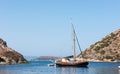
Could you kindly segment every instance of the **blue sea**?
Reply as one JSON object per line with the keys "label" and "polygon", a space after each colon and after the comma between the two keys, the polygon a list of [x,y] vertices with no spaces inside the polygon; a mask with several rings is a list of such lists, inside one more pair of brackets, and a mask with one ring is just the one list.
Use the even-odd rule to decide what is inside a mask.
{"label": "blue sea", "polygon": [[30,61],[30,63],[28,64],[10,65],[4,65],[0,66],[0,74],[120,74],[120,69],[117,67],[120,66],[120,63],[109,63],[103,62],[105,63],[101,62],[90,62],[88,66],[89,67],[58,67],[52,66],[50,67],[47,65],[53,63],[50,61]]}

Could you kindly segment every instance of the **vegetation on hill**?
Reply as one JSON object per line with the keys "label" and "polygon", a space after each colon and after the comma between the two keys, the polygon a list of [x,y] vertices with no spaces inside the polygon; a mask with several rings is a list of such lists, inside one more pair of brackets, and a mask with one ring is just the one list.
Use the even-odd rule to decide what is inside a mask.
{"label": "vegetation on hill", "polygon": [[[95,60],[99,61],[103,61],[107,62],[107,61],[111,62],[112,61],[120,61],[120,29],[118,29],[118,30],[108,35],[100,41],[99,41],[92,45],[83,52],[82,54],[84,57],[86,59],[90,61],[97,61]],[[80,53],[79,57],[81,58],[82,57]]]}

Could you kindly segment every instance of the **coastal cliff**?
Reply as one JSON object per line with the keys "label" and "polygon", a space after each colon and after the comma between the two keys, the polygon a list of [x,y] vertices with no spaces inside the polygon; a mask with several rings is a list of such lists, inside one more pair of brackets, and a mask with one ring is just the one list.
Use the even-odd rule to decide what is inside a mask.
{"label": "coastal cliff", "polygon": [[14,50],[8,47],[6,41],[4,41],[4,40],[0,38],[0,62],[1,66],[3,64],[16,64],[25,63],[28,61],[23,57],[24,56]]}
{"label": "coastal cliff", "polygon": [[116,31],[111,33],[111,34],[108,35],[100,41],[99,41],[92,45],[83,52],[82,55],[80,53],[79,58],[81,58],[83,54],[83,58],[87,59],[89,61],[96,61],[111,62],[115,62],[120,61],[120,29],[119,29],[117,30]]}

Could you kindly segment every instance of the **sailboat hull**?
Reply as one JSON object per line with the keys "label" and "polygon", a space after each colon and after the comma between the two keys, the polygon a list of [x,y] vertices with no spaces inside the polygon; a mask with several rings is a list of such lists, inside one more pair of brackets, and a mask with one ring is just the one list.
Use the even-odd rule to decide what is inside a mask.
{"label": "sailboat hull", "polygon": [[87,67],[88,63],[89,62],[56,62],[56,66],[62,67],[66,66],[77,67]]}

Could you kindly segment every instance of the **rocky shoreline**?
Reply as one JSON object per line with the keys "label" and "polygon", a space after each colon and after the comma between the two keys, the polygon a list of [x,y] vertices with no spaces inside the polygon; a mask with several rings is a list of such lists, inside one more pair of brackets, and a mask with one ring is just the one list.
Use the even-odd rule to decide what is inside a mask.
{"label": "rocky shoreline", "polygon": [[4,41],[4,40],[0,38],[0,65],[13,64],[18,64],[25,63],[28,61],[22,56],[24,55],[22,55],[16,51],[11,48],[8,47],[6,41]]}

